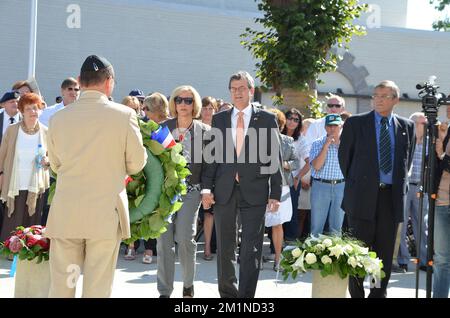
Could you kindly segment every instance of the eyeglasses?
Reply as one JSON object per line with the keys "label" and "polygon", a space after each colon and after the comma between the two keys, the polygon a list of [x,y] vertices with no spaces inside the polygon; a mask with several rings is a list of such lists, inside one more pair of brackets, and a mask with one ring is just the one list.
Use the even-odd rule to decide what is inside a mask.
{"label": "eyeglasses", "polygon": [[343,106],[339,104],[327,104],[328,109],[329,108],[334,108],[332,107],[336,108],[340,108]]}
{"label": "eyeglasses", "polygon": [[183,101],[185,105],[192,105],[193,103],[193,99],[192,97],[188,97],[184,98],[178,96],[174,98],[175,104],[179,105],[183,103]]}
{"label": "eyeglasses", "polygon": [[80,88],[68,87],[67,90],[72,91],[76,91],[76,92],[80,91]]}
{"label": "eyeglasses", "polygon": [[237,88],[233,87],[230,88],[230,92],[234,94],[237,92],[242,93],[246,91],[246,89],[247,89],[249,88],[245,86],[241,86]]}
{"label": "eyeglasses", "polygon": [[296,122],[294,123],[299,123],[300,121],[300,119],[295,117],[288,117],[287,120],[290,120]]}
{"label": "eyeglasses", "polygon": [[376,94],[370,97],[373,99],[391,99],[396,97],[392,95],[376,95]]}

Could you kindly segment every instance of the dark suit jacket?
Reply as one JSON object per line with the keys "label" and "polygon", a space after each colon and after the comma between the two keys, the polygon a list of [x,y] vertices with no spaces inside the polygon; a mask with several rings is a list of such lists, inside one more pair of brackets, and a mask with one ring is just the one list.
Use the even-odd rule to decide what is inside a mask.
{"label": "dark suit jacket", "polygon": [[[278,129],[275,115],[260,109],[252,105],[252,115],[250,119],[248,130],[238,163],[231,130],[231,118],[233,109],[217,113],[213,116],[211,134],[220,132],[221,138],[213,137],[211,142],[207,147],[208,151],[214,149],[213,153],[220,159],[213,162],[206,162],[203,169],[202,178],[202,189],[211,189],[214,193],[216,204],[225,204],[229,201],[234,187],[236,172],[239,174],[241,191],[244,200],[251,205],[258,206],[267,204],[269,198],[279,200],[281,196],[282,179],[280,171],[279,156],[280,151]],[[272,148],[279,152],[273,155],[277,162],[268,162],[259,156],[255,160],[255,155],[261,151],[271,157],[272,139],[278,144]],[[271,164],[275,166],[275,170],[270,175],[264,172]],[[262,133],[255,134],[255,138],[249,138],[249,130]],[[227,157],[226,149],[228,144],[229,152]],[[270,184],[270,195],[269,192],[269,182]]]}
{"label": "dark suit jacket", "polygon": [[[202,151],[204,144],[205,138],[202,136],[211,128],[207,125],[198,120],[193,120],[193,133],[190,134],[191,138],[190,148],[189,152],[191,157],[190,163],[188,163],[188,167],[191,172],[191,176],[188,178],[191,184],[201,184],[202,164]],[[177,119],[173,118],[165,121],[160,125],[167,126],[172,133],[176,129],[176,125]]]}
{"label": "dark suit jacket", "polygon": [[[346,120],[342,132],[338,156],[341,169],[345,179],[344,197],[342,203],[342,209],[351,217],[370,221],[374,221],[376,217],[376,206],[380,180],[379,173],[378,151],[375,126],[374,111],[353,116]],[[415,145],[415,139],[414,122],[393,114],[395,145],[395,150],[393,168],[393,183],[392,187],[394,219],[395,222],[402,222],[405,198],[408,188],[407,175],[412,163],[412,159]]]}

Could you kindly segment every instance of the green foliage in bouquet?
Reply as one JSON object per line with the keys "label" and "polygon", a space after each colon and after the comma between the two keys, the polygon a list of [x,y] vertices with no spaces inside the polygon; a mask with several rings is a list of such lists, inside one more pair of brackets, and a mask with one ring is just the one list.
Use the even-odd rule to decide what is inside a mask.
{"label": "green foliage in bouquet", "polygon": [[17,227],[10,237],[9,237],[2,243],[0,243],[0,253],[8,258],[11,255],[18,255],[20,260],[32,260],[36,258],[38,264],[49,259],[49,247],[50,243],[49,239],[44,237],[45,227],[38,225],[34,225],[25,229],[23,226]]}
{"label": "green foliage in bouquet", "polygon": [[320,270],[322,277],[336,274],[343,278],[353,276],[363,278],[367,275],[371,275],[375,281],[378,281],[386,275],[382,270],[383,266],[382,261],[377,257],[375,252],[369,250],[362,242],[350,237],[344,236],[343,237],[337,236],[319,235],[318,237],[310,236],[303,242],[298,242],[294,245],[285,247],[283,251],[280,266],[285,281],[291,275],[295,279],[299,273],[304,273],[311,270]]}

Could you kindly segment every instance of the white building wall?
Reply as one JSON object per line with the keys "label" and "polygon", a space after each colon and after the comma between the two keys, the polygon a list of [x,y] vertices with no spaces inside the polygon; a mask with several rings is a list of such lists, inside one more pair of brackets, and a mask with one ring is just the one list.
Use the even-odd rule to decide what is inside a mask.
{"label": "white building wall", "polygon": [[417,96],[416,84],[428,80],[430,75],[437,75],[439,83],[444,91],[450,91],[450,59],[448,58],[450,50],[450,33],[394,28],[369,29],[366,37],[355,37],[351,43],[350,53],[356,57],[354,64],[365,66],[369,72],[367,80],[371,85],[375,85],[385,79],[390,79],[395,81],[399,86],[403,93],[408,93],[410,97]]}
{"label": "white building wall", "polygon": [[[81,29],[71,29],[67,27],[67,19],[70,14],[66,10],[73,0],[39,0],[36,76],[42,91],[50,105],[59,93],[60,84],[65,77],[78,75],[80,66],[87,55],[97,54],[106,56],[115,66],[117,82],[114,98],[118,101],[132,89],[139,88],[146,92],[159,91],[167,95],[179,84],[192,84],[203,96],[208,95],[229,99],[227,87],[229,75],[239,69],[244,69],[255,75],[255,62],[248,51],[241,46],[239,35],[249,26],[254,26],[254,18],[261,15],[254,0],[167,0],[163,1],[143,0],[76,0],[81,10]],[[436,75],[444,93],[450,93],[450,58],[450,33],[412,30],[401,28],[406,25],[407,0],[375,0],[366,2],[378,5],[381,11],[381,23],[384,27],[368,29],[368,36],[354,38],[350,45],[350,53],[355,56],[354,65],[365,67],[369,74],[366,79],[368,85],[373,86],[384,79],[394,80],[400,87],[401,91],[413,98],[417,97],[416,83],[426,80],[431,75]],[[27,78],[30,5],[28,0],[0,0],[0,12],[8,12],[0,21],[0,93],[9,89],[14,81]],[[333,92],[339,87],[347,94],[355,93],[351,83],[340,74],[324,74],[325,84],[318,87],[320,92]],[[405,114],[419,109],[417,102],[409,103],[402,101]],[[357,112],[356,99],[348,98],[347,109],[353,113]],[[271,105],[270,96],[263,95],[262,103]],[[364,23],[370,13],[359,19]]]}
{"label": "white building wall", "polygon": [[[81,28],[69,29],[66,24],[67,17],[71,14],[66,12],[67,7],[75,2],[71,0],[40,0],[38,12],[37,52],[36,77],[43,93],[49,103],[53,103],[55,96],[59,95],[59,88],[63,79],[69,76],[77,76],[82,63],[86,56],[93,54],[103,55],[113,63],[116,72],[117,82],[114,98],[119,100],[134,88],[141,88],[145,93],[159,91],[167,95],[178,85],[191,84],[203,95],[209,95],[229,99],[228,86],[229,75],[242,68],[254,74],[254,62],[249,52],[240,45],[239,35],[250,25],[258,12],[256,3],[252,0],[238,1],[143,1],[99,0],[93,1],[81,0],[76,2],[81,8]],[[0,89],[3,93],[10,88],[14,81],[27,78],[28,42],[30,6],[27,0],[1,0],[0,11],[9,13],[0,20],[0,55]]]}
{"label": "white building wall", "polygon": [[385,26],[405,28],[407,24],[407,16],[408,0],[368,0],[364,1],[361,1],[361,3],[365,3],[371,5],[371,10],[368,12],[363,14],[359,20],[359,24],[366,24],[368,18],[371,19],[369,23],[378,22],[380,23],[380,26]]}

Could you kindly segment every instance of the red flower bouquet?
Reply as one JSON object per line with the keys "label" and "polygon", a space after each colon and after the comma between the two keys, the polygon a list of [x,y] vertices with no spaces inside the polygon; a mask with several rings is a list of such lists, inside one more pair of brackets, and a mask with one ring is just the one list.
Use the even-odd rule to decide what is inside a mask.
{"label": "red flower bouquet", "polygon": [[2,243],[1,244],[0,253],[6,256],[14,255],[18,255],[20,260],[32,260],[38,257],[37,263],[40,263],[49,259],[49,248],[50,242],[48,238],[43,237],[43,233],[45,232],[45,227],[38,225],[34,225],[27,228],[21,226],[17,227],[15,232]]}

